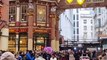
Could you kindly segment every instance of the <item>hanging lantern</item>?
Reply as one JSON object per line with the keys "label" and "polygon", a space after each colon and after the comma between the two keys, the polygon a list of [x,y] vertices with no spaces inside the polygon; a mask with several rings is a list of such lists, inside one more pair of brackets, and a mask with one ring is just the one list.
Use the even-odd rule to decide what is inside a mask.
{"label": "hanging lantern", "polygon": [[72,0],[67,0],[67,3],[70,4],[74,1]]}
{"label": "hanging lantern", "polygon": [[86,1],[84,0],[77,0],[77,2],[80,6],[81,5]]}

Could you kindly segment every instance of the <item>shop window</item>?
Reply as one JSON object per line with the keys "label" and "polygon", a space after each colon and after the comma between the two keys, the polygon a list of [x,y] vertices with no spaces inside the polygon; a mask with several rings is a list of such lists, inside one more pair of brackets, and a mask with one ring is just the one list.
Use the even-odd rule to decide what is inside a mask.
{"label": "shop window", "polygon": [[41,37],[38,37],[36,43],[37,47],[36,45],[36,50],[42,50],[43,46],[44,48],[45,42],[45,38]]}
{"label": "shop window", "polygon": [[10,35],[9,33],[9,39],[8,44],[8,48],[10,51],[14,51],[15,53],[16,49],[16,34],[11,33]]}
{"label": "shop window", "polygon": [[27,34],[25,33],[20,33],[20,38],[19,43],[20,47],[19,47],[21,51],[26,51],[27,49],[27,42],[28,44],[27,40],[28,42],[27,38]]}
{"label": "shop window", "polygon": [[50,46],[50,44],[49,35],[47,34],[41,34],[35,33],[33,38],[34,38],[33,42],[33,46],[34,50],[44,50],[42,49],[46,46]]}

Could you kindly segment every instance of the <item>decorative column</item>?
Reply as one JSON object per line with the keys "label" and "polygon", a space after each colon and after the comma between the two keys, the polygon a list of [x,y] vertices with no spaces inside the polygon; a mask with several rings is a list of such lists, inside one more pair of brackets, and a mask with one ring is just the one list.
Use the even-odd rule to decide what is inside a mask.
{"label": "decorative column", "polygon": [[27,15],[28,15],[28,50],[32,50],[33,48],[33,24],[34,16],[34,12],[33,7],[32,0],[29,0],[29,7]]}
{"label": "decorative column", "polygon": [[59,25],[59,15],[65,11],[64,9],[57,9],[55,15],[56,20],[55,18],[56,22],[55,30],[56,30],[55,34],[56,38],[56,42],[54,43],[56,43],[56,47],[55,47],[57,52],[58,50],[59,52],[59,40],[60,36]]}
{"label": "decorative column", "polygon": [[20,16],[20,5],[18,4],[19,2],[19,0],[17,0],[17,4],[16,11],[16,24],[18,32],[17,30],[16,35],[16,52],[18,52],[20,50],[19,45],[19,28]]}
{"label": "decorative column", "polygon": [[52,47],[55,52],[56,50],[56,41],[55,32],[55,28],[56,20],[55,13],[56,9],[53,5],[51,8],[51,15],[50,13],[51,21],[51,47]]}
{"label": "decorative column", "polygon": [[[8,50],[8,42],[9,30],[6,26],[7,21],[6,23],[5,21],[2,25],[4,25],[2,29],[1,30],[2,33],[0,37],[1,37],[0,42],[1,47],[0,48],[2,50]],[[4,4],[8,4],[9,1],[6,1],[2,0],[0,4],[0,20],[4,20],[2,21],[6,20],[4,21],[8,20],[8,13],[5,12],[8,12],[8,7],[7,9],[8,6]],[[6,13],[6,14],[5,15],[5,13]]]}
{"label": "decorative column", "polygon": [[2,28],[1,30],[2,34],[1,41],[1,50],[8,50],[8,39],[9,33],[8,35],[9,29],[7,28]]}
{"label": "decorative column", "polygon": [[16,52],[20,51],[19,50],[19,35],[20,34],[16,33]]}
{"label": "decorative column", "polygon": [[59,16],[56,15],[56,51],[59,51],[59,42],[60,32],[58,26],[59,28]]}
{"label": "decorative column", "polygon": [[20,18],[20,7],[21,6],[17,5],[16,14],[16,22],[19,22]]}
{"label": "decorative column", "polygon": [[56,44],[55,39],[56,41],[55,32],[55,18],[52,18],[51,25],[52,25],[51,28],[51,47],[52,47],[55,52],[56,50],[56,46],[55,48]]}
{"label": "decorative column", "polygon": [[32,25],[33,21],[33,16],[31,15],[29,15],[28,20],[28,50],[32,50],[33,48],[33,23]]}

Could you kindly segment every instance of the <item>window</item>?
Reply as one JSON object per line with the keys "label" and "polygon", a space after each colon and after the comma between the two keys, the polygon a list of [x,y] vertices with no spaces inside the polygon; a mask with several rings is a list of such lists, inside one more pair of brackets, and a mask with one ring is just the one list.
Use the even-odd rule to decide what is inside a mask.
{"label": "window", "polygon": [[21,22],[27,21],[27,16],[26,15],[28,7],[27,4],[23,4],[22,6],[21,4]]}
{"label": "window", "polygon": [[98,26],[100,29],[101,25],[101,19],[98,19]]}
{"label": "window", "polygon": [[73,24],[73,27],[75,27],[75,21]]}
{"label": "window", "polygon": [[93,33],[91,31],[91,36],[93,39]]}
{"label": "window", "polygon": [[75,34],[75,29],[73,33]]}
{"label": "window", "polygon": [[11,51],[16,51],[16,34],[14,33],[9,33],[9,38],[8,45],[8,49]]}
{"label": "window", "polygon": [[93,21],[91,19],[91,24],[93,24]]}
{"label": "window", "polygon": [[84,26],[84,30],[87,30],[87,26]]}
{"label": "window", "polygon": [[77,27],[79,27],[79,22],[77,20]]}
{"label": "window", "polygon": [[20,26],[27,26],[27,23],[28,19],[26,14],[27,14],[28,5],[26,4],[22,4],[21,7],[21,16],[20,23],[21,21]]}
{"label": "window", "polygon": [[16,9],[15,2],[14,1],[10,1],[9,4],[9,22],[15,22],[16,20]]}
{"label": "window", "polygon": [[91,30],[93,30],[93,26],[91,26]]}
{"label": "window", "polygon": [[75,20],[75,15],[73,15],[73,20]]}
{"label": "window", "polygon": [[77,41],[79,41],[79,35],[77,35]]}
{"label": "window", "polygon": [[27,43],[28,45],[27,40],[28,42],[27,37],[27,33],[20,33],[20,38],[19,43],[21,52],[22,51],[26,51],[27,49]]}
{"label": "window", "polygon": [[38,50],[44,50],[42,49],[46,46],[50,46],[49,34],[36,33],[34,33],[33,48],[35,51],[35,49]]}
{"label": "window", "polygon": [[78,14],[78,9],[76,9],[76,10]]}
{"label": "window", "polygon": [[99,13],[101,13],[101,9],[99,7]]}
{"label": "window", "polygon": [[74,34],[73,40],[75,41],[75,36]]}
{"label": "window", "polygon": [[79,20],[79,17],[77,13],[77,20]]}
{"label": "window", "polygon": [[87,24],[87,20],[83,20],[84,24]]}
{"label": "window", "polygon": [[77,34],[79,34],[79,29],[77,27]]}
{"label": "window", "polygon": [[87,39],[87,32],[84,32],[83,37],[83,39]]}

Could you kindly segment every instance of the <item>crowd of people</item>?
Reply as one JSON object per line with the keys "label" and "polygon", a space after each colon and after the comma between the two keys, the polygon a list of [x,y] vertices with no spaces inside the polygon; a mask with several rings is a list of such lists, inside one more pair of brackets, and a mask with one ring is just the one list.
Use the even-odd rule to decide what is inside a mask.
{"label": "crowd of people", "polygon": [[33,50],[21,51],[16,53],[8,51],[2,51],[1,49],[0,54],[0,60],[81,60],[85,59],[90,60],[107,60],[107,55],[106,50],[105,50],[100,53],[96,51],[92,51],[86,50],[87,51],[81,50],[76,51],[70,50],[65,50],[57,52],[54,52],[50,54],[50,53],[43,51],[31,51]]}

